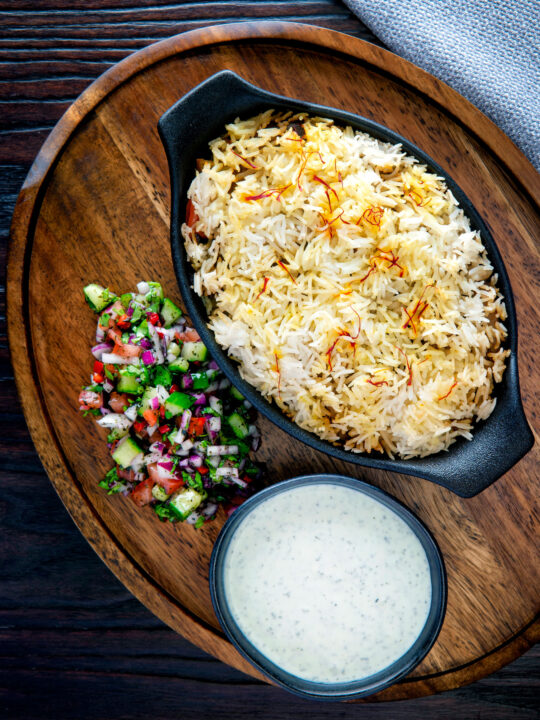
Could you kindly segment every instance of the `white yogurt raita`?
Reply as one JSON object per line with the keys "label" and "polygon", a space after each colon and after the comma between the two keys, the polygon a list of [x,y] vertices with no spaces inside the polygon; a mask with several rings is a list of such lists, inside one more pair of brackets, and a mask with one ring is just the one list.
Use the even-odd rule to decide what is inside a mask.
{"label": "white yogurt raita", "polygon": [[388,667],[410,648],[424,627],[431,605],[431,584],[428,560],[420,541],[406,523],[388,507],[361,492],[338,484],[319,483],[297,487],[269,497],[254,508],[235,530],[224,560],[224,587],[227,603],[238,626],[254,646],[280,668],[304,680],[328,683],[339,683],[362,679]]}

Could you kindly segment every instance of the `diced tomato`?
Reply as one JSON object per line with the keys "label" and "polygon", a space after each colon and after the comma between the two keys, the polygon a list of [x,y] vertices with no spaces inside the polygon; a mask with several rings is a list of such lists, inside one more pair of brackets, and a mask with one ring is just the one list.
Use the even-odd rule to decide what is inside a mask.
{"label": "diced tomato", "polygon": [[147,319],[152,325],[156,325],[161,326],[161,323],[160,318],[158,314],[154,312],[147,314]]}
{"label": "diced tomato", "polygon": [[163,406],[161,406],[159,410],[159,415],[162,419],[165,418],[165,407]]}
{"label": "diced tomato", "polygon": [[108,364],[105,366],[105,370],[114,376],[116,376],[117,375],[119,371],[117,365]]}
{"label": "diced tomato", "polygon": [[94,383],[103,383],[104,381],[104,377],[102,374],[98,373],[93,373],[93,374],[92,378]]}
{"label": "diced tomato", "polygon": [[200,341],[200,337],[197,331],[193,329],[189,329],[184,332],[176,332],[175,335],[176,339],[185,342],[185,341],[192,342],[196,342]]}
{"label": "diced tomato", "polygon": [[202,475],[204,475],[208,473],[209,472],[208,468],[204,466],[199,466],[201,467],[197,468],[198,472]]}
{"label": "diced tomato", "polygon": [[111,409],[112,410],[117,413],[122,413],[129,405],[129,399],[128,395],[119,393],[113,391],[110,396],[108,404]]}
{"label": "diced tomato", "polygon": [[93,372],[102,374],[104,370],[104,365],[101,361],[95,360],[93,367]]}
{"label": "diced tomato", "polygon": [[173,478],[165,478],[161,479],[159,484],[160,484],[168,495],[176,491],[184,485],[184,481],[181,479],[175,477]]}
{"label": "diced tomato", "polygon": [[148,471],[151,479],[165,490],[169,494],[177,490],[184,485],[184,481],[163,468],[156,462],[148,465]]}
{"label": "diced tomato", "polygon": [[125,344],[117,343],[112,351],[116,354],[126,358],[134,357],[138,357],[141,353],[142,350],[140,346],[129,344]]}
{"label": "diced tomato", "polygon": [[144,422],[140,421],[138,421],[134,423],[133,427],[135,432],[139,433],[143,431],[144,430],[146,426]]}
{"label": "diced tomato", "polygon": [[108,338],[114,342],[116,346],[116,344],[121,344],[121,331],[117,328],[113,327],[108,330],[107,334]]}
{"label": "diced tomato", "polygon": [[136,504],[141,507],[148,504],[152,501],[153,497],[152,492],[152,488],[155,484],[153,480],[147,479],[138,484],[131,493],[131,497]]}
{"label": "diced tomato", "polygon": [[162,435],[167,433],[170,431],[170,427],[169,425],[159,426],[158,430]]}
{"label": "diced tomato", "polygon": [[118,319],[117,323],[117,327],[121,329],[122,330],[129,330],[131,326],[131,322],[129,316],[124,314]]}
{"label": "diced tomato", "polygon": [[131,469],[125,469],[118,467],[117,469],[117,473],[120,478],[130,482],[134,482],[136,474],[134,470],[130,468]]}
{"label": "diced tomato", "polygon": [[147,423],[151,426],[157,424],[158,418],[158,414],[155,410],[149,409],[147,409],[143,414],[143,416]]}
{"label": "diced tomato", "polygon": [[191,419],[188,430],[188,434],[193,435],[201,435],[204,431],[205,417],[196,417]]}
{"label": "diced tomato", "polygon": [[99,393],[87,390],[83,390],[79,395],[79,402],[82,408],[87,409],[91,409],[98,408],[102,407],[103,402],[103,398],[102,393]]}
{"label": "diced tomato", "polygon": [[245,474],[242,479],[247,483],[251,483],[253,479],[254,478],[252,478],[246,474]]}
{"label": "diced tomato", "polygon": [[175,384],[173,384],[170,389],[170,394],[175,393],[173,392],[178,392],[180,388]]}
{"label": "diced tomato", "polygon": [[186,207],[186,223],[189,227],[193,227],[193,226],[199,219],[193,204],[191,200],[188,200]]}

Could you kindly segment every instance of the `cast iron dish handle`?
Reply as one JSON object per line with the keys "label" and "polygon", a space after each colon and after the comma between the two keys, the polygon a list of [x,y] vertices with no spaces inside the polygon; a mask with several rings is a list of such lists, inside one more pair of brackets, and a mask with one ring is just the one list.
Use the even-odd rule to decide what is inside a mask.
{"label": "cast iron dish handle", "polygon": [[[355,464],[418,476],[439,484],[464,497],[474,496],[503,475],[531,449],[534,439],[523,410],[520,396],[517,363],[517,325],[512,291],[503,261],[491,235],[475,208],[465,194],[441,167],[425,153],[403,137],[372,121],[343,111],[279,96],[251,85],[232,72],[225,70],[214,75],[189,92],[172,106],[159,120],[158,129],[166,151],[170,171],[172,207],[171,226],[171,248],[178,283],[192,321],[209,350],[225,374],[250,402],[279,427],[295,438],[327,454]],[[471,221],[471,227],[479,231],[491,261],[499,277],[498,283],[506,304],[508,336],[506,345],[511,351],[502,382],[495,385],[496,406],[489,419],[474,425],[472,441],[459,439],[448,450],[425,458],[405,460],[348,452],[299,427],[240,377],[236,366],[219,346],[206,326],[207,316],[202,300],[192,291],[193,272],[186,256],[180,228],[185,216],[188,188],[194,176],[196,158],[208,156],[208,142],[224,133],[224,125],[239,116],[248,117],[270,108],[286,109],[329,117],[393,144],[401,143],[406,152],[416,157],[433,172],[445,178],[446,183]]]}

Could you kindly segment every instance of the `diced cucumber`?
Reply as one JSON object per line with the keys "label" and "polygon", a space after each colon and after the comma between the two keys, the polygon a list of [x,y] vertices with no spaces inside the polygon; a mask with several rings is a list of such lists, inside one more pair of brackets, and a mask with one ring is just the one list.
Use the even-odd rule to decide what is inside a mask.
{"label": "diced cucumber", "polygon": [[193,389],[200,390],[204,390],[209,387],[210,381],[206,372],[196,372],[191,374],[193,381]]}
{"label": "diced cucumber", "polygon": [[142,451],[135,441],[129,436],[125,436],[118,444],[115,450],[113,451],[112,456],[116,463],[123,468],[129,467],[133,461]]}
{"label": "diced cucumber", "polygon": [[161,310],[161,314],[165,328],[170,328],[182,315],[182,310],[172,302],[169,298],[164,298]]}
{"label": "diced cucumber", "polygon": [[168,365],[168,369],[172,372],[186,372],[189,368],[189,361],[182,357],[178,357],[178,358]]}
{"label": "diced cucumber", "polygon": [[135,331],[135,335],[138,337],[149,337],[148,322],[146,318],[139,324]]}
{"label": "diced cucumber", "polygon": [[119,373],[116,389],[118,392],[138,395],[143,393],[144,387],[140,382],[138,374],[130,371],[132,366],[128,366],[126,369],[122,368]]}
{"label": "diced cucumber", "polygon": [[168,353],[176,358],[180,355],[180,345],[179,345],[175,342],[171,342],[168,347],[167,349]]}
{"label": "diced cucumber", "polygon": [[94,312],[100,312],[112,303],[118,299],[116,295],[107,288],[105,288],[97,284],[88,284],[83,290],[87,303]]}
{"label": "diced cucumber", "polygon": [[163,292],[161,284],[157,282],[148,281],[147,284],[149,286],[149,290],[146,294],[146,300],[150,303],[155,300],[163,300]]}
{"label": "diced cucumber", "polygon": [[182,357],[191,362],[199,361],[201,362],[205,360],[207,356],[207,349],[205,345],[201,341],[191,342],[188,341],[183,344],[181,353]]}
{"label": "diced cucumber", "polygon": [[233,412],[228,418],[228,422],[235,435],[239,438],[242,439],[246,438],[249,434],[249,428],[243,417],[237,412]]}
{"label": "diced cucumber", "polygon": [[156,484],[155,484],[152,489],[152,494],[155,499],[159,501],[163,501],[167,500],[169,496],[164,489],[160,485]]}
{"label": "diced cucumber", "polygon": [[145,411],[149,409],[153,409],[152,402],[153,399],[158,397],[159,393],[158,388],[150,386],[145,389],[141,399],[140,406],[140,415],[144,414]]}
{"label": "diced cucumber", "polygon": [[125,293],[120,296],[120,300],[123,307],[126,309],[128,308],[130,301],[134,294],[130,293]]}
{"label": "diced cucumber", "polygon": [[242,401],[246,399],[234,385],[231,385],[230,390],[230,392],[231,396],[238,400]]}
{"label": "diced cucumber", "polygon": [[168,368],[162,365],[158,365],[154,370],[153,377],[153,383],[156,385],[162,385],[169,388],[172,383],[172,376]]}
{"label": "diced cucumber", "polygon": [[165,410],[173,416],[177,415],[189,408],[194,404],[196,398],[181,392],[173,392],[165,402]]}
{"label": "diced cucumber", "polygon": [[204,495],[189,487],[185,487],[173,495],[169,503],[171,508],[180,520],[184,520],[200,505],[204,498]]}

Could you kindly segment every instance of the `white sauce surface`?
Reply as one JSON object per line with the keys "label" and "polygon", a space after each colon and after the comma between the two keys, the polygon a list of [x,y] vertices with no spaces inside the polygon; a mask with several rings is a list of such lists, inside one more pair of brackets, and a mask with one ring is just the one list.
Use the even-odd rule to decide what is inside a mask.
{"label": "white sauce surface", "polygon": [[258,650],[282,669],[305,680],[336,683],[362,679],[390,665],[407,651],[423,629],[431,604],[431,584],[428,560],[420,542],[404,521],[389,508],[362,493],[340,485],[320,483],[295,488],[272,497],[255,507],[237,528],[231,540],[224,562],[224,589],[230,609],[239,627]]}

